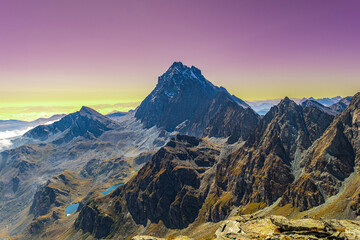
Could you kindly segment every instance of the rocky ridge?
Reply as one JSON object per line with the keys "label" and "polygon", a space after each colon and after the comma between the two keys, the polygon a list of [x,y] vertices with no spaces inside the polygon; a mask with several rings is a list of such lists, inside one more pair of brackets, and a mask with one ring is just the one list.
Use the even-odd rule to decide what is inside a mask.
{"label": "rocky ridge", "polygon": [[284,98],[277,106],[272,108],[260,121],[254,133],[244,145],[218,164],[216,174],[215,182],[210,192],[211,198],[207,199],[209,207],[206,214],[208,220],[217,222],[226,218],[235,206],[244,206],[251,203],[256,203],[270,205],[283,195],[289,184],[293,182],[296,176],[300,171],[298,164],[300,157],[322,133],[332,121],[333,117],[313,107],[307,107],[303,108],[288,98]]}
{"label": "rocky ridge", "polygon": [[[297,207],[301,210],[306,210],[324,203],[328,198],[337,194],[344,180],[349,177],[351,173],[355,171],[359,176],[360,166],[360,146],[359,137],[360,115],[360,93],[357,93],[352,99],[348,108],[334,120],[326,131],[321,137],[309,150],[303,158],[301,162],[304,170],[300,177],[288,188],[280,204],[291,203],[292,206]],[[352,208],[357,211],[357,206]],[[357,195],[351,198],[357,198]],[[302,191],[306,189],[306,193]]]}

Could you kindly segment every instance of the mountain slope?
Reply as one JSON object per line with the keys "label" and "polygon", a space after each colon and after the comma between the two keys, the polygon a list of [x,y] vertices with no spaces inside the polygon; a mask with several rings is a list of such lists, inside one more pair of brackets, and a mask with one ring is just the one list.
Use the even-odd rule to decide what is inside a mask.
{"label": "mountain slope", "polygon": [[[169,134],[155,129],[144,129],[141,124],[132,117],[120,123],[111,120],[91,109],[83,107],[80,111],[66,116],[61,120],[52,124],[38,127],[25,134],[26,136],[19,139],[21,146],[0,153],[0,231],[5,221],[11,220],[11,226],[9,230],[13,234],[18,234],[25,229],[16,227],[25,225],[29,215],[27,209],[30,205],[37,188],[45,183],[48,179],[65,170],[79,172],[84,166],[88,171],[85,177],[96,178],[97,184],[104,184],[109,177],[117,177],[121,179],[124,175],[130,175],[130,168],[123,168],[116,159],[123,157],[135,157],[144,152],[152,151],[164,145],[170,138]],[[135,168],[149,160],[145,157],[138,159],[131,165]],[[102,172],[114,170],[113,176],[108,176]],[[100,172],[102,176],[91,176],[95,172]],[[94,169],[98,164],[99,169]],[[27,145],[23,143],[32,143]],[[121,172],[117,172],[120,168]]]}
{"label": "mountain slope", "polygon": [[80,111],[70,114],[64,117],[60,120],[52,124],[48,125],[41,125],[31,130],[24,135],[24,137],[37,140],[51,142],[55,144],[59,144],[66,143],[77,137],[83,137],[88,139],[92,139],[100,136],[104,132],[117,127],[118,125],[117,123],[104,116],[92,109],[87,107],[82,107]]}
{"label": "mountain slope", "polygon": [[[212,180],[215,172],[213,167],[216,163],[220,152],[218,148],[213,144],[193,137],[178,135],[156,153],[150,161],[127,184],[119,188],[106,198],[98,199],[84,204],[74,225],[77,230],[81,229],[84,233],[89,232],[98,238],[109,236],[119,236],[124,237],[132,234],[137,228],[137,223],[146,226],[148,222],[157,224],[160,220],[167,228],[184,228],[194,221],[198,215],[209,190],[209,184]],[[102,208],[103,203],[111,200],[111,205],[107,207],[110,211]]]}
{"label": "mountain slope", "polygon": [[212,117],[210,121],[202,135],[202,137],[229,138],[227,143],[233,143],[240,140],[245,141],[254,131],[260,118],[251,108],[244,108],[240,106],[236,103],[231,100],[229,95],[222,91],[217,94],[210,107],[211,110],[209,112]]}
{"label": "mountain slope", "polygon": [[339,101],[338,102],[333,104],[328,107],[338,114],[342,113],[349,105],[352,98],[353,97],[350,96],[343,98]]}

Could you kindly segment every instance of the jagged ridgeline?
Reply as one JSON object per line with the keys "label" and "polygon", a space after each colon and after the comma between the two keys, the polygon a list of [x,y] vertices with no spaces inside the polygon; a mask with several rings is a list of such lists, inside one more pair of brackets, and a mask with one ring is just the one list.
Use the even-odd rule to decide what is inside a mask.
{"label": "jagged ridgeline", "polygon": [[[360,215],[359,138],[360,110],[360,92],[351,98],[344,98],[327,107],[311,99],[298,104],[286,97],[261,117],[247,104],[224,89],[209,82],[196,67],[188,67],[177,61],[159,78],[156,86],[135,111],[105,116],[85,106],[78,112],[67,115],[55,123],[36,127],[14,142],[14,148],[1,153],[0,164],[0,229],[21,239],[129,239],[138,235],[150,235],[160,237],[183,235],[193,238],[228,239],[229,233],[235,229],[264,224],[274,230],[269,237],[280,231],[291,232],[286,226],[299,223],[285,220],[281,217],[269,218],[270,214],[293,218],[334,218],[355,220]],[[335,234],[348,237],[347,228],[352,228],[358,222],[312,222],[300,220],[300,224],[304,224],[301,234],[312,228],[312,236],[331,236]],[[77,205],[77,211],[65,214],[67,207]],[[235,239],[240,239],[241,235],[233,235]],[[336,229],[329,230],[330,225]]]}

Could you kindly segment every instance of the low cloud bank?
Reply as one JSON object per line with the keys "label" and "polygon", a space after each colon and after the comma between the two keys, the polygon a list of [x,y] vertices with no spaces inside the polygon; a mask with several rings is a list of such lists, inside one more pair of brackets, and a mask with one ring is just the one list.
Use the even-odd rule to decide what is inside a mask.
{"label": "low cloud bank", "polygon": [[0,134],[0,152],[7,149],[11,148],[12,144],[12,140],[16,139],[16,138],[21,136],[28,131],[35,127],[35,126],[33,127],[29,127],[25,129],[17,130],[13,130],[1,131]]}
{"label": "low cloud bank", "polygon": [[54,121],[49,121],[43,124],[39,124],[27,127],[20,129],[12,130],[0,131],[0,152],[11,148],[13,144],[12,141],[19,137],[20,137],[28,131],[34,128],[39,125],[46,125],[54,123],[56,120]]}

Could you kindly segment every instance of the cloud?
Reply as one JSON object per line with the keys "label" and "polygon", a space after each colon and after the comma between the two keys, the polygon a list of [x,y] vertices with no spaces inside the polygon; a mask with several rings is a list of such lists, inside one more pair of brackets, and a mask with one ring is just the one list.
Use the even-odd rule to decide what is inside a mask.
{"label": "cloud", "polygon": [[[24,134],[30,130],[34,128],[39,125],[32,125],[34,126],[27,127],[20,129],[12,130],[0,131],[0,152],[11,148],[12,144],[14,143],[11,141],[17,138],[20,137]],[[53,123],[56,121],[50,121],[43,124],[41,125],[48,125]]]}
{"label": "cloud", "polygon": [[17,138],[21,136],[28,131],[34,127],[29,127],[25,129],[15,130],[0,131],[0,150],[1,151],[11,148],[12,144],[12,140]]}
{"label": "cloud", "polygon": [[10,147],[12,144],[11,140],[7,139],[0,139],[0,152],[9,148],[10,148]]}

